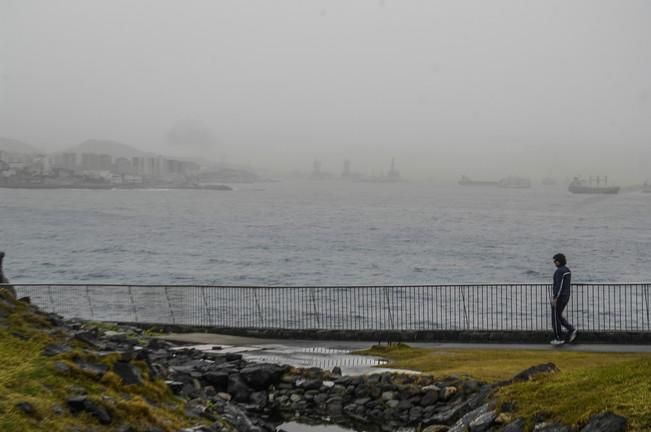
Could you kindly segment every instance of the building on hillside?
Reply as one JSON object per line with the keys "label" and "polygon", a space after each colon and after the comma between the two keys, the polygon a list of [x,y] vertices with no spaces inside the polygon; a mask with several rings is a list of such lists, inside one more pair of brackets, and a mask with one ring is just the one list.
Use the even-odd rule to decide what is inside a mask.
{"label": "building on hillside", "polygon": [[133,174],[133,172],[132,163],[126,158],[121,157],[114,160],[114,172],[115,172],[122,175],[129,174]]}
{"label": "building on hillside", "polygon": [[107,154],[103,154],[83,153],[81,156],[81,169],[85,171],[110,171],[112,168],[112,157]]}

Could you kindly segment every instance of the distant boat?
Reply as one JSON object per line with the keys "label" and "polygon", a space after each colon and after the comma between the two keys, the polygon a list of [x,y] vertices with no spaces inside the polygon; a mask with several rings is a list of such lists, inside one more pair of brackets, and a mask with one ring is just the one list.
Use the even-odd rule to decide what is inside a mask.
{"label": "distant boat", "polygon": [[645,182],[642,186],[642,192],[645,193],[651,193],[651,184],[649,184],[646,180]]}
{"label": "distant boat", "polygon": [[607,186],[607,177],[604,178],[604,186],[600,185],[600,179],[601,178],[597,177],[597,184],[593,186],[591,181],[588,185],[587,183],[577,177],[575,177],[568,187],[569,192],[573,193],[582,194],[617,194],[620,190],[620,186]]}
{"label": "distant boat", "polygon": [[501,179],[498,183],[499,187],[504,188],[509,188],[522,189],[531,187],[531,182],[529,179],[520,177],[509,177]]}
{"label": "distant boat", "polygon": [[462,176],[458,183],[459,185],[466,186],[499,186],[499,182],[495,181],[482,181],[472,180],[466,176]]}

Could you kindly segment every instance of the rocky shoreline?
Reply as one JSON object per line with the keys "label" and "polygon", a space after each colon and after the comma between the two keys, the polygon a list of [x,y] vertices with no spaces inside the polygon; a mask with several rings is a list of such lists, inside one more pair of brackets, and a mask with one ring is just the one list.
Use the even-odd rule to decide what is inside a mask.
{"label": "rocky shoreline", "polygon": [[[223,431],[274,432],[282,422],[305,418],[308,422],[336,424],[362,431],[393,431],[406,428],[426,432],[496,431],[517,432],[533,427],[533,431],[546,432],[572,431],[569,427],[540,418],[534,419],[518,419],[513,412],[514,404],[497,404],[493,394],[499,387],[558,370],[553,364],[540,365],[524,371],[508,381],[494,384],[484,383],[469,378],[451,377],[437,380],[428,375],[389,372],[355,376],[343,375],[338,367],[330,371],[314,368],[295,368],[283,365],[249,362],[240,354],[219,352],[220,346],[206,352],[149,336],[139,327],[91,324],[76,320],[64,320],[59,315],[39,313],[52,325],[49,333],[58,335],[57,343],[47,345],[41,354],[52,359],[55,373],[66,376],[82,373],[98,382],[106,380],[109,374],[115,374],[124,386],[143,384],[147,380],[163,380],[171,391],[184,401],[184,413],[196,426],[179,430],[186,432],[219,432]],[[59,409],[74,414],[83,412],[93,417],[97,423],[121,432],[133,432],[143,430],[114,417],[110,403],[88,399],[85,388],[73,388]],[[580,431],[585,432],[615,432],[627,430],[627,420],[611,413],[593,417]],[[39,415],[28,402],[19,402],[15,407],[27,416]],[[145,432],[158,432],[167,430],[153,425]],[[77,432],[94,429],[70,429]],[[3,298],[2,302],[6,305],[10,302]]]}

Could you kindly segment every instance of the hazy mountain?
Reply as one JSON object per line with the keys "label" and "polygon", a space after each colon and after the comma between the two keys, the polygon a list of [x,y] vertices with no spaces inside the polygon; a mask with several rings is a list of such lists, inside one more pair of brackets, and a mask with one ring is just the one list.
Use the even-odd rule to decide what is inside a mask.
{"label": "hazy mountain", "polygon": [[89,139],[77,145],[66,150],[65,152],[80,153],[108,154],[115,158],[118,157],[125,157],[129,158],[139,156],[143,156],[148,154],[129,145],[117,141],[97,139]]}
{"label": "hazy mountain", "polygon": [[24,142],[17,140],[9,138],[4,137],[0,137],[0,150],[15,153],[39,153],[40,151],[32,146]]}

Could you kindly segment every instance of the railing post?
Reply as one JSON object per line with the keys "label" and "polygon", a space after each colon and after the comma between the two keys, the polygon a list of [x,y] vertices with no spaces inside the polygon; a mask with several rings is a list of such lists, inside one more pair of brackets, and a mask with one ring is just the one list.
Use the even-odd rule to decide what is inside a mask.
{"label": "railing post", "polygon": [[310,296],[313,307],[314,313],[316,318],[317,326],[318,327],[320,328],[320,316],[316,305],[316,301],[314,293],[314,288],[310,289]]}
{"label": "railing post", "polygon": [[385,298],[388,314],[390,321],[391,329],[394,330],[395,328],[394,322],[393,315],[391,308],[389,296],[389,287],[384,287]]}
{"label": "railing post", "polygon": [[56,310],[53,296],[52,291],[52,286],[50,285],[48,285],[48,292],[51,306],[53,314],[54,313],[56,313]]}
{"label": "railing post", "polygon": [[165,290],[164,288],[166,298],[167,300],[170,316],[171,316],[172,324],[176,324],[175,319],[174,312],[171,303],[169,295],[169,286],[165,286]]}
{"label": "railing post", "polygon": [[264,322],[264,317],[262,313],[259,301],[257,295],[257,288],[253,288],[253,292],[254,300],[260,321],[261,324],[265,323]]}
{"label": "railing post", "polygon": [[466,306],[465,294],[463,288],[463,286],[458,287],[460,288],[462,299],[463,309],[465,320],[466,325],[466,329],[470,329],[469,319]]}
{"label": "railing post", "polygon": [[201,289],[202,297],[207,316],[208,316],[209,326],[213,326],[214,325],[213,321],[212,316],[209,309],[206,294],[206,287],[202,285]]}
{"label": "railing post", "polygon": [[132,287],[130,284],[128,287],[128,291],[133,311],[134,317],[134,322],[138,323],[137,309],[133,296]]}
{"label": "railing post", "polygon": [[94,313],[90,296],[89,286],[87,285],[85,286],[86,292],[87,302],[88,302],[91,319],[92,321],[94,318]]}
{"label": "railing post", "polygon": [[647,331],[649,328],[650,323],[649,318],[649,313],[650,315],[649,306],[649,284],[645,284],[644,288],[645,298],[646,309],[647,327]]}

